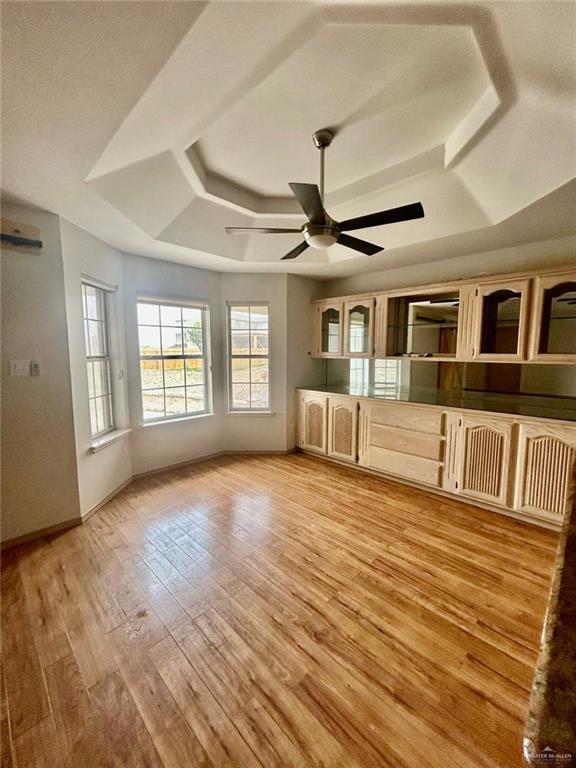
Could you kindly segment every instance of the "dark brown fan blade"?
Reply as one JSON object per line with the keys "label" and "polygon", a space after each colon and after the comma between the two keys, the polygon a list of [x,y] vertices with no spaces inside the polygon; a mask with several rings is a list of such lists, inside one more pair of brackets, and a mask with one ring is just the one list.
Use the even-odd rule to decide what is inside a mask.
{"label": "dark brown fan blade", "polygon": [[337,243],[368,255],[373,255],[385,249],[384,248],[354,237],[342,233],[338,236]]}
{"label": "dark brown fan blade", "polygon": [[286,228],[268,228],[246,227],[225,227],[227,234],[248,234],[252,233],[267,234],[290,233],[301,233],[302,229]]}
{"label": "dark brown fan blade", "polygon": [[281,260],[293,259],[297,257],[305,250],[309,247],[307,242],[304,241],[301,243],[288,253],[284,256],[283,256]]}
{"label": "dark brown fan blade", "polygon": [[318,186],[314,184],[302,183],[290,183],[289,185],[292,191],[311,223],[320,225],[325,223],[326,219],[326,215],[323,206]]}
{"label": "dark brown fan blade", "polygon": [[344,221],[339,224],[341,231],[348,231],[383,225],[422,218],[425,216],[423,205],[419,202],[412,204],[406,205],[384,211],[366,215]]}

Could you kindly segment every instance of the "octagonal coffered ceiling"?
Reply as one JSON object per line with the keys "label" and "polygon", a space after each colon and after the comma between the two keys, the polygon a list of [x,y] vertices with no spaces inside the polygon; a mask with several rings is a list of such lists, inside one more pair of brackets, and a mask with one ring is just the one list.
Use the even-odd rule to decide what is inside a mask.
{"label": "octagonal coffered ceiling", "polygon": [[[350,273],[385,265],[389,252],[499,226],[574,178],[574,107],[565,42],[574,13],[553,3],[531,3],[531,16],[521,4],[387,4],[231,2],[150,4],[135,2],[109,5],[109,33],[102,32],[109,67],[130,35],[141,31],[141,66],[162,42],[153,78],[118,104],[116,124],[99,132],[100,150],[85,154],[76,206],[71,195],[59,194],[60,212],[85,227],[87,200],[94,207],[90,222],[96,234],[126,250],[222,269],[267,268],[322,274],[333,264]],[[422,200],[427,218],[373,229],[363,235],[387,249],[376,257],[366,257],[337,245],[325,251],[309,250],[295,263],[279,264],[280,257],[298,243],[301,235],[228,237],[224,226],[300,226],[305,218],[289,191],[288,182],[318,182],[319,154],[311,141],[313,131],[330,126],[337,136],[326,154],[326,207],[337,220]],[[63,59],[72,67],[76,48],[64,45],[67,36],[84,35],[87,16],[105,25],[98,3],[87,2],[72,9],[58,29]],[[26,3],[36,9],[27,19],[33,60],[35,39],[56,29],[58,13],[45,7],[59,4]],[[557,46],[548,55],[531,50],[535,22]],[[22,199],[22,184],[8,162],[8,189]],[[126,21],[132,15],[136,27],[113,28],[116,5]],[[30,68],[41,74],[41,60],[13,65],[27,75]],[[6,14],[4,27],[23,22],[22,10]],[[151,13],[165,24],[155,44]],[[55,192],[39,188],[33,193],[41,204]],[[5,89],[5,100],[22,100],[22,95]],[[181,23],[181,37],[170,29]]]}

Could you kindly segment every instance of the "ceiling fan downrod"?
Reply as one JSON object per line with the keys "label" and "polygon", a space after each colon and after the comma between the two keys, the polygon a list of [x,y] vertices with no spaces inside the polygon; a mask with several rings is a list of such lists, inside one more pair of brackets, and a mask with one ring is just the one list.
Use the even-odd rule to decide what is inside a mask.
{"label": "ceiling fan downrod", "polygon": [[324,202],[325,188],[325,149],[329,147],[334,137],[334,133],[328,129],[322,129],[313,133],[313,140],[315,145],[320,151],[320,195],[322,203]]}

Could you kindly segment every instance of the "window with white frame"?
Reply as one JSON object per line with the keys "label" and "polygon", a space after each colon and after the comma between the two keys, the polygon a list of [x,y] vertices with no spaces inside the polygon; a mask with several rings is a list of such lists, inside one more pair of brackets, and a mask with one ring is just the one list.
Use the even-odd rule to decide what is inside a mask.
{"label": "window with white frame", "polygon": [[108,292],[102,288],[86,283],[82,283],[82,295],[84,330],[87,367],[88,390],[90,413],[91,433],[93,438],[100,437],[114,429],[109,343],[108,306]]}
{"label": "window with white frame", "polygon": [[139,299],[137,303],[140,367],[143,413],[144,422],[177,418],[210,412],[210,376],[209,345],[207,324],[208,308],[206,304],[188,304]]}
{"label": "window with white frame", "polygon": [[265,303],[228,303],[228,359],[229,405],[230,410],[251,411],[266,410],[270,408],[269,321],[269,305]]}

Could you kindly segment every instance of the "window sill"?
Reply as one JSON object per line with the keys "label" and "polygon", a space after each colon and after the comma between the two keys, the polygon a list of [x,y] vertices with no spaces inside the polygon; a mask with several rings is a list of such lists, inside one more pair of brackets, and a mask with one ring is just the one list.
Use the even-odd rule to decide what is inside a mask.
{"label": "window sill", "polygon": [[132,430],[128,428],[126,429],[118,429],[106,434],[101,437],[94,440],[89,449],[91,453],[96,453],[110,445],[127,436]]}
{"label": "window sill", "polygon": [[171,424],[179,423],[212,417],[216,414],[212,412],[207,412],[194,415],[189,415],[181,417],[166,419],[161,419],[142,423],[142,428],[148,428],[156,426],[163,426]]}
{"label": "window sill", "polygon": [[248,416],[253,417],[257,416],[264,417],[269,417],[277,415],[275,411],[269,410],[227,410],[225,413],[226,416]]}

